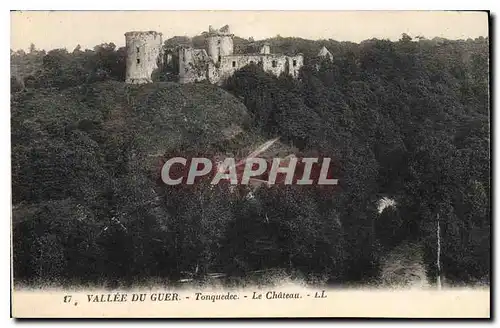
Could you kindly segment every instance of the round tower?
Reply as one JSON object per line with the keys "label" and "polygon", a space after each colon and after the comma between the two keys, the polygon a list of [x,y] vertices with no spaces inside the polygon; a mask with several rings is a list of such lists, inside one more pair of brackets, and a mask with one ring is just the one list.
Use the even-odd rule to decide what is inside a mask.
{"label": "round tower", "polygon": [[209,31],[206,36],[207,47],[207,51],[208,55],[212,58],[215,63],[220,62],[221,58],[222,57],[234,54],[233,53],[233,39],[234,35],[230,33],[229,25],[227,25],[217,30],[212,28],[212,26],[209,26]]}
{"label": "round tower", "polygon": [[139,84],[152,82],[152,76],[154,71],[161,67],[162,61],[162,49],[163,47],[162,34],[154,31],[149,31],[145,32],[139,31],[125,32],[127,57],[126,60],[126,83]]}

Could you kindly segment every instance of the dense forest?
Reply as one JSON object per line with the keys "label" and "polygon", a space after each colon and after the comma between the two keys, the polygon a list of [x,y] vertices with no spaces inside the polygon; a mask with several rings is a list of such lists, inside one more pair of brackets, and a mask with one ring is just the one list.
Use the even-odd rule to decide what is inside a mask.
{"label": "dense forest", "polygon": [[[273,52],[304,53],[305,64],[296,80],[287,76],[275,77],[251,65],[240,70],[221,88],[204,83],[184,85],[163,81],[141,86],[124,84],[125,50],[109,43],[86,49],[40,51],[33,45],[28,52],[11,50],[11,99],[13,238],[13,271],[17,283],[105,284],[113,287],[159,279],[172,282],[189,275],[201,278],[216,271],[232,277],[243,277],[257,270],[274,269],[311,279],[318,276],[333,285],[379,283],[383,261],[394,248],[404,243],[419,246],[428,280],[436,280],[437,224],[441,234],[441,269],[449,284],[490,283],[490,148],[489,41],[485,38],[454,40],[414,38],[404,34],[398,42],[374,39],[358,43],[276,37],[269,40]],[[340,188],[334,192],[315,187],[289,186],[256,189],[250,198],[223,188],[165,186],[158,174],[163,160],[173,154],[200,154],[214,156],[245,156],[265,140],[281,137],[276,151],[332,157],[338,165]],[[175,37],[164,42],[168,49],[180,44],[203,45],[203,36],[192,38]],[[235,52],[258,50],[261,41],[235,38]],[[326,46],[335,57],[330,61],[315,57],[321,47]],[[392,199],[394,205],[379,211],[377,205],[382,198]]]}

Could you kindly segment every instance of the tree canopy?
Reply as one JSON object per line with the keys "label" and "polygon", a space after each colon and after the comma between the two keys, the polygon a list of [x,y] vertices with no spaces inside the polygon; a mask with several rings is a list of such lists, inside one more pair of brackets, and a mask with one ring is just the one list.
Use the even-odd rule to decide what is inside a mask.
{"label": "tree canopy", "polygon": [[[436,224],[441,223],[443,272],[451,283],[489,282],[491,233],[490,201],[489,40],[430,40],[403,35],[398,42],[374,39],[359,44],[329,40],[316,41],[278,37],[267,40],[276,52],[305,54],[305,64],[297,80],[287,76],[276,77],[253,65],[242,68],[226,81],[223,89],[202,83],[186,85],[162,82],[143,86],[124,85],[124,49],[106,43],[84,51],[78,46],[70,53],[63,49],[11,53],[11,84],[14,277],[26,281],[50,279],[66,282],[132,283],[153,277],[174,281],[188,272],[201,276],[212,271],[238,276],[255,270],[278,268],[299,274],[321,276],[333,284],[377,281],[383,257],[401,242],[421,245],[424,266],[431,281],[436,272]],[[225,189],[201,185],[196,188],[167,187],[157,176],[163,160],[172,153],[232,156],[277,135],[284,146],[295,149],[298,154],[317,154],[334,159],[340,186],[335,191],[297,186],[258,189],[251,198],[239,197]],[[181,43],[202,43],[202,39],[175,38],[165,41],[168,47]],[[394,204],[379,212],[376,203],[385,196],[394,200]],[[323,45],[334,55],[331,61],[315,57]],[[240,51],[256,46],[255,40],[237,39]],[[239,133],[228,138],[222,131],[236,126]]]}

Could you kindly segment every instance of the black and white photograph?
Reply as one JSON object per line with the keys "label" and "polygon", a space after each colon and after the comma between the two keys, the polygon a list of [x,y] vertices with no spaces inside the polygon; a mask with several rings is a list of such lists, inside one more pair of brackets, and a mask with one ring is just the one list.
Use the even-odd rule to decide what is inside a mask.
{"label": "black and white photograph", "polygon": [[[13,317],[339,317],[463,317],[490,318],[491,247],[491,168],[490,12],[484,11],[116,11],[12,11],[10,55],[11,244]],[[395,301],[379,302],[375,311],[339,313],[344,301],[339,296],[353,292],[352,302],[376,301],[375,291],[397,297]],[[412,299],[411,292],[423,304],[412,309],[394,305]],[[174,309],[188,306],[198,313]],[[477,290],[477,299],[466,296]]]}

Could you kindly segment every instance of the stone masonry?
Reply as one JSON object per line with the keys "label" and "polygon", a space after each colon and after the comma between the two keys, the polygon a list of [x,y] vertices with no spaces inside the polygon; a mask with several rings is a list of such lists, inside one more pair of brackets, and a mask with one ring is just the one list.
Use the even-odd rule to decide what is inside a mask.
{"label": "stone masonry", "polygon": [[[303,55],[288,56],[280,54],[273,54],[269,44],[264,44],[259,53],[251,54],[234,54],[233,38],[228,25],[216,30],[210,26],[206,38],[206,49],[197,49],[190,47],[181,47],[173,55],[178,57],[178,83],[191,83],[206,80],[215,84],[221,84],[238,70],[247,65],[252,64],[258,65],[265,71],[278,76],[283,73],[297,78],[300,69],[303,65]],[[153,32],[126,32],[127,62],[126,83],[145,83],[152,82],[152,73],[163,64],[163,49],[161,33]]]}
{"label": "stone masonry", "polygon": [[152,75],[156,70],[161,68],[163,56],[163,47],[162,34],[152,31],[147,32],[128,32],[125,34],[127,55],[126,60],[126,83],[137,84],[148,83],[152,82]]}

